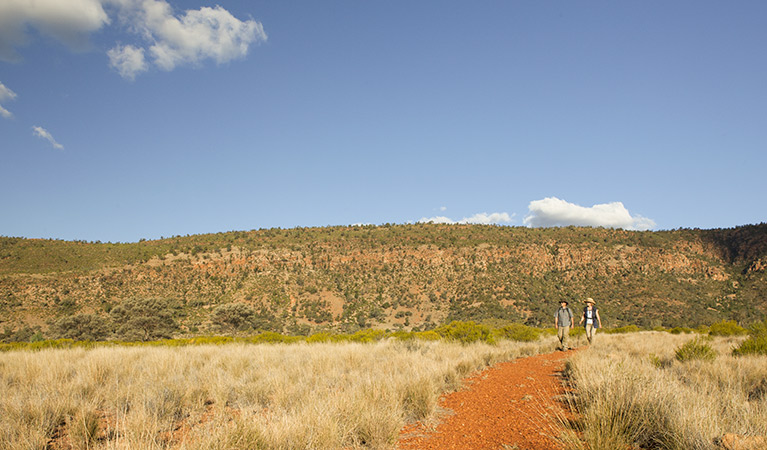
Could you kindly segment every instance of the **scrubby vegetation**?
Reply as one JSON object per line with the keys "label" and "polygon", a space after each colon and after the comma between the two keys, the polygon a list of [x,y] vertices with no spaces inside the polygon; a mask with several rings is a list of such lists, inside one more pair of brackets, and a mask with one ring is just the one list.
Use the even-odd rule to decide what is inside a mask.
{"label": "scrubby vegetation", "polygon": [[709,334],[712,336],[739,336],[747,334],[748,330],[738,325],[736,321],[732,320],[724,320],[711,324],[709,327]]}
{"label": "scrubby vegetation", "polygon": [[[578,421],[563,420],[563,438],[571,449],[609,450],[625,448],[680,449],[717,450],[717,439],[728,433],[747,436],[767,436],[767,356],[731,356],[731,348],[742,341],[743,337],[712,337],[705,341],[668,333],[642,332],[629,334],[603,336],[586,351],[576,354],[568,364],[567,373],[574,390],[570,400],[572,408],[578,416]],[[680,351],[689,356],[679,358]],[[720,356],[710,357],[714,352]]]}
{"label": "scrubby vegetation", "polygon": [[742,342],[737,348],[733,350],[733,355],[767,355],[767,319],[763,320],[764,321],[754,323],[749,329],[748,331],[750,335],[749,338]]}
{"label": "scrubby vegetation", "polygon": [[[258,230],[171,238],[133,243],[106,243],[0,238],[0,338],[6,341],[64,337],[55,324],[66,317],[114,319],[112,310],[131,300],[156,299],[169,304],[175,337],[217,333],[250,334],[267,331],[304,336],[320,332],[353,333],[361,329],[424,331],[455,321],[488,324],[495,320],[540,327],[550,326],[552,312],[563,298],[575,305],[586,296],[597,299],[602,317],[613,327],[691,327],[726,320],[748,323],[767,314],[767,223],[724,230],[679,230],[648,232],[572,227],[546,229],[469,225],[396,225]],[[116,331],[124,325],[113,323]]]}
{"label": "scrubby vegetation", "polygon": [[675,357],[678,361],[682,362],[696,360],[712,361],[716,358],[717,354],[715,350],[710,345],[698,337],[687,342],[675,350]]}

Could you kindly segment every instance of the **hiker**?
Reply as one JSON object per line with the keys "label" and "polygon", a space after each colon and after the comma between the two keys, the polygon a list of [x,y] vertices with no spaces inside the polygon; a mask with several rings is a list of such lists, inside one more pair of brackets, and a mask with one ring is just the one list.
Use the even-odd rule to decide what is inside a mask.
{"label": "hiker", "polygon": [[568,339],[570,327],[573,325],[573,315],[572,310],[568,307],[568,303],[565,299],[560,302],[560,306],[555,315],[555,326],[557,329],[557,335],[561,345],[560,350],[564,351],[568,350]]}
{"label": "hiker", "polygon": [[589,345],[591,344],[597,328],[601,328],[601,320],[598,309],[595,306],[595,301],[591,298],[587,298],[585,301],[586,305],[583,310],[583,313],[579,323],[584,325],[586,337]]}

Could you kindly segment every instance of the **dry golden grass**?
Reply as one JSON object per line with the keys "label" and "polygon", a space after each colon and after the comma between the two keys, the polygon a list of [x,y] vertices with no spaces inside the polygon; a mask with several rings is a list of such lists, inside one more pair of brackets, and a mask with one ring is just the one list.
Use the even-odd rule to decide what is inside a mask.
{"label": "dry golden grass", "polygon": [[741,338],[716,338],[705,342],[717,352],[716,359],[679,362],[674,351],[694,337],[655,332],[643,332],[624,335],[600,335],[592,347],[575,355],[568,365],[570,379],[577,391],[573,406],[579,414],[579,420],[574,427],[581,435],[567,429],[564,438],[570,448],[600,450],[648,448],[657,449],[716,450],[715,439],[726,433],[745,435],[767,435],[767,356],[734,357],[730,354]]}
{"label": "dry golden grass", "polygon": [[440,393],[459,387],[466,374],[497,362],[553,350],[553,337],[534,343],[501,342],[497,345],[415,341],[401,342],[389,340],[371,344],[348,343],[338,344],[252,345],[239,344],[191,347],[107,347],[29,352],[10,352],[0,355],[0,449],[244,449],[290,449],[393,448],[401,427],[408,421],[435,418]]}

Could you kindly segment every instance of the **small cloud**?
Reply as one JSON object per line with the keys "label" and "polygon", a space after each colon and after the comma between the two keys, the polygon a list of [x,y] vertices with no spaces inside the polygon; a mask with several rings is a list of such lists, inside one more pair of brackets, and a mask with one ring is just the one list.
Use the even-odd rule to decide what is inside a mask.
{"label": "small cloud", "polygon": [[144,72],[148,70],[148,65],[144,57],[144,49],[135,47],[130,44],[125,46],[118,46],[108,51],[107,54],[109,58],[111,67],[117,70],[122,77],[129,80],[134,80],[137,74]]}
{"label": "small cloud", "polygon": [[64,147],[56,141],[53,137],[47,130],[43,128],[38,126],[33,126],[33,134],[49,141],[54,148],[59,149],[63,149]]}
{"label": "small cloud", "polygon": [[427,217],[422,218],[417,222],[421,223],[425,223],[444,224],[454,224],[457,222],[445,216],[434,216],[436,217],[426,218]]}
{"label": "small cloud", "polygon": [[89,34],[98,30],[110,22],[108,17],[102,6],[102,0],[69,0],[65,1],[57,0],[11,1],[0,1],[0,60],[14,62],[20,59],[15,49],[28,43],[27,29],[34,28],[41,34],[51,36],[74,49],[81,49],[87,47]]}
{"label": "small cloud", "polygon": [[445,216],[439,216],[428,218],[423,218],[418,221],[421,223],[448,224],[507,224],[512,222],[514,216],[504,212],[505,213],[478,213],[470,217],[466,217],[457,221]]}
{"label": "small cloud", "polygon": [[468,218],[464,218],[458,223],[486,224],[494,224],[511,223],[512,221],[513,215],[508,215],[510,214],[503,212],[505,213],[490,213],[492,214],[482,213],[476,214]]}
{"label": "small cloud", "polygon": [[165,0],[0,0],[0,61],[16,62],[20,60],[17,49],[26,45],[37,34],[51,36],[73,49],[88,48],[90,35],[113,23],[109,13],[117,16],[117,23],[125,26],[125,30],[137,36],[143,43],[132,45],[117,45],[108,51],[109,63],[123,78],[132,79],[149,68],[150,63],[168,72],[181,65],[198,65],[207,60],[222,64],[246,56],[251,45],[267,41],[267,36],[261,23],[254,20],[240,20],[221,6],[203,7],[176,15],[171,5]]}
{"label": "small cloud", "polygon": [[13,117],[13,115],[11,112],[4,108],[2,104],[7,101],[13,101],[17,96],[17,94],[8,88],[0,81],[0,116],[9,119]]}
{"label": "small cloud", "polygon": [[[197,10],[187,10],[183,15],[175,16],[170,4],[163,0],[146,0],[139,2],[124,0],[114,0],[119,5],[123,22],[129,24],[129,29],[143,37],[149,44],[146,53],[151,56],[153,64],[166,71],[170,71],[181,65],[200,65],[206,58],[221,64],[247,56],[250,45],[265,42],[267,37],[262,24],[254,20],[241,21],[221,6],[212,7],[202,7]],[[109,50],[110,66],[117,68],[122,77],[132,79],[139,73],[147,69],[147,64],[144,60],[144,49],[133,46],[118,47]]]}
{"label": "small cloud", "polygon": [[524,224],[531,227],[553,227],[574,225],[613,228],[621,228],[631,230],[647,230],[655,227],[656,223],[652,220],[638,215],[632,216],[621,202],[616,202],[605,204],[599,204],[589,207],[584,207],[553,197],[549,197],[541,200],[532,201],[529,205],[529,213],[524,219]]}
{"label": "small cloud", "polygon": [[438,209],[442,212],[446,211],[447,209],[447,207],[446,206],[442,206]]}

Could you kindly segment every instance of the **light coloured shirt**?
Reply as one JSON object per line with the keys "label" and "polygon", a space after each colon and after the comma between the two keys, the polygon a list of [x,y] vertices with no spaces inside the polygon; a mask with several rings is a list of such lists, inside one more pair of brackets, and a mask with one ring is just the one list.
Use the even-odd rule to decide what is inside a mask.
{"label": "light coloured shirt", "polygon": [[555,316],[557,319],[558,327],[568,327],[572,326],[572,322],[571,318],[573,317],[572,311],[569,307],[565,308],[560,307],[557,311]]}

